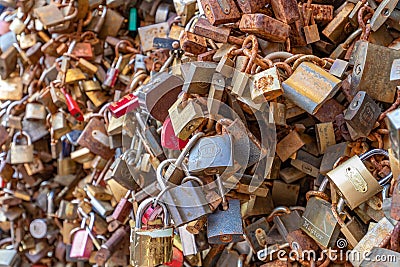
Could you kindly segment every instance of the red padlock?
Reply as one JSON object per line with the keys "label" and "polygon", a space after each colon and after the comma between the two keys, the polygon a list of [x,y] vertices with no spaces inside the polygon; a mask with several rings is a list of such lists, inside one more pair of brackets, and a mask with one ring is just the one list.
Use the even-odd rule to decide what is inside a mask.
{"label": "red padlock", "polygon": [[[83,217],[82,222],[81,229],[80,229],[74,234],[70,254],[70,258],[74,258],[82,260],[86,260],[90,258],[90,255],[94,248],[93,240],[92,240],[90,236],[89,231],[92,231],[94,224],[95,216],[93,212],[91,212],[90,215],[90,221],[89,226],[90,227],[86,228],[86,219],[84,218]],[[71,231],[72,235],[73,231]]]}
{"label": "red padlock", "polygon": [[110,104],[109,109],[111,113],[114,117],[118,118],[126,114],[126,113],[139,107],[139,104],[138,97],[131,93],[131,94],[126,95],[117,101]]}
{"label": "red padlock", "polygon": [[161,134],[161,145],[165,148],[171,149],[174,150],[180,150],[184,148],[189,141],[189,139],[185,140],[178,138],[175,134],[170,117],[168,116],[166,120],[164,121]]}
{"label": "red padlock", "polygon": [[65,96],[69,113],[75,118],[79,121],[84,121],[83,113],[82,112],[77,103],[72,97],[71,95],[67,93],[64,87],[62,87],[61,90],[62,92]]}

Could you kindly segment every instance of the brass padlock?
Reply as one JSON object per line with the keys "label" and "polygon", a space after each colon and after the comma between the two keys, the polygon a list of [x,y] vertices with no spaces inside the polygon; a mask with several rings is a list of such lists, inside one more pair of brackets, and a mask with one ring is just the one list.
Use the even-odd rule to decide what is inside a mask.
{"label": "brass padlock", "polygon": [[376,179],[369,171],[363,162],[370,157],[374,155],[382,155],[389,157],[388,153],[384,150],[380,149],[374,149],[360,156],[354,156],[326,174],[327,176],[337,190],[338,194],[342,196],[346,201],[346,203],[352,210],[372,197],[382,190],[384,185],[391,181],[392,176],[391,172],[385,177],[378,181]]}
{"label": "brass padlock", "polygon": [[200,105],[194,101],[188,101],[186,106],[183,109],[181,106],[181,99],[178,99],[168,111],[170,116],[175,133],[180,139],[184,140],[188,139],[191,134],[202,124],[205,119],[202,109]]}
{"label": "brass padlock", "polygon": [[[11,156],[11,164],[28,163],[33,161],[34,159],[33,151],[33,147],[30,136],[25,132],[21,131],[14,134],[13,139],[10,150]],[[27,144],[23,145],[21,144],[17,144],[17,138],[19,137],[25,137],[26,139]]]}
{"label": "brass padlock", "polygon": [[302,62],[296,69],[290,77],[281,84],[284,90],[284,96],[288,98],[310,114],[315,114],[324,102],[333,97],[340,87],[341,81],[334,76],[330,74],[320,67],[310,62]]}
{"label": "brass padlock", "polygon": [[307,193],[307,199],[308,199],[305,212],[302,216],[302,222],[301,229],[318,243],[324,247],[331,247],[335,245],[338,236],[340,232],[340,228],[336,220],[333,215],[331,203],[328,202],[328,196],[324,192],[328,184],[328,180],[326,177],[321,184],[318,191],[311,191]]}
{"label": "brass padlock", "polygon": [[139,206],[136,218],[135,228],[132,229],[132,240],[130,249],[131,253],[131,264],[134,266],[154,266],[171,261],[172,257],[173,235],[173,228],[169,226],[170,222],[170,219],[168,211],[165,205],[158,202],[158,203],[162,208],[164,215],[164,221],[163,219],[164,226],[160,229],[154,229],[144,230],[142,227],[142,218],[146,209],[155,202],[155,198],[145,199]]}
{"label": "brass padlock", "polygon": [[326,36],[329,40],[336,44],[337,44],[344,40],[354,29],[352,25],[349,20],[349,16],[355,6],[356,5],[350,2],[346,2],[343,6],[343,8],[337,14],[333,19],[325,28],[322,32],[322,34]]}

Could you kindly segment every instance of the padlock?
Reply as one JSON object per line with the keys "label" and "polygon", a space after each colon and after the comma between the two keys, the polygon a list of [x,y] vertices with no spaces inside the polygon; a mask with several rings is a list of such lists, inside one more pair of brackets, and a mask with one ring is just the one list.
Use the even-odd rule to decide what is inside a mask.
{"label": "padlock", "polygon": [[191,94],[198,94],[203,95],[208,93],[214,72],[217,65],[210,62],[190,62],[187,73],[185,75],[185,82],[183,86],[182,91]]}
{"label": "padlock", "polygon": [[[34,46],[37,42],[37,35],[35,34],[24,34],[20,36],[19,44],[21,48],[21,49],[25,50],[30,48]],[[39,49],[36,49],[40,51],[40,46]],[[34,63],[33,63],[34,65],[37,61]]]}
{"label": "padlock", "polygon": [[147,152],[149,153],[154,157],[155,157],[160,161],[162,161],[166,159],[166,157],[162,148],[161,143],[161,139],[154,126],[150,126],[144,122],[144,121],[141,115],[137,112],[135,113],[136,119],[141,129],[141,131],[140,132],[138,128],[137,131],[137,135],[143,134],[143,136],[146,140],[147,146]]}
{"label": "padlock", "polygon": [[115,231],[107,241],[103,244],[101,246],[100,250],[96,253],[95,258],[96,263],[100,265],[104,265],[106,261],[110,258],[111,258],[112,254],[116,252],[118,247],[123,243],[127,236],[130,230],[128,226],[123,226],[125,227],[121,227]]}
{"label": "padlock", "polygon": [[153,118],[163,123],[168,115],[168,110],[173,104],[182,90],[183,80],[179,77],[175,75],[172,75],[166,72],[161,72],[154,75],[150,81],[146,85],[142,86],[139,90],[138,98],[140,107],[150,113]]}
{"label": "padlock", "polygon": [[85,187],[85,189],[86,193],[90,200],[90,204],[92,205],[94,211],[99,215],[104,218],[105,218],[113,212],[113,208],[110,203],[109,201],[103,201],[96,198],[87,190],[87,187]]}
{"label": "padlock", "polygon": [[188,31],[185,31],[182,36],[180,40],[180,47],[186,52],[194,55],[198,55],[207,52],[207,42],[205,37],[197,35]]}
{"label": "padlock", "polygon": [[162,207],[164,217],[163,222],[163,227],[160,229],[152,229],[146,230],[142,228],[142,218],[144,213],[148,207],[154,204],[155,198],[150,198],[145,200],[139,205],[137,213],[135,227],[132,231],[132,240],[130,248],[131,253],[131,257],[130,261],[133,266],[154,266],[171,261],[172,257],[173,237],[173,228],[169,226],[170,222],[170,217],[167,209],[165,205],[161,203],[157,203]]}
{"label": "padlock", "polygon": [[25,29],[27,24],[28,24],[31,19],[31,17],[29,14],[23,22],[20,18],[15,18],[12,22],[9,27],[10,31],[14,32],[17,35],[21,34]]}
{"label": "padlock", "polygon": [[243,240],[243,230],[241,217],[240,206],[240,201],[237,199],[232,199],[228,202],[229,206],[227,210],[218,209],[213,213],[208,215],[207,220],[207,230],[208,242],[211,244],[224,244],[234,242],[238,242]]}
{"label": "padlock", "polygon": [[211,23],[205,18],[199,18],[197,22],[194,26],[194,33],[201,36],[212,39],[213,41],[218,42],[224,43],[232,42],[232,37],[230,38],[231,33],[231,29],[226,27],[218,27],[211,25]]}
{"label": "padlock", "polygon": [[387,157],[389,156],[385,150],[379,149],[373,149],[359,156],[354,156],[340,165],[338,167],[327,173],[328,177],[337,190],[337,191],[346,201],[346,203],[352,210],[372,197],[382,190],[384,185],[391,181],[392,176],[391,172],[385,177],[378,181],[369,171],[363,162],[370,157],[374,155],[383,155]]}
{"label": "padlock", "polygon": [[[365,91],[369,96],[375,100],[387,103],[393,103],[396,91],[397,82],[396,78],[390,76],[391,70],[395,68],[395,59],[399,57],[398,51],[381,46],[372,44],[365,41],[357,41],[352,53],[350,61],[354,66],[354,70],[351,77],[351,94],[354,95],[360,90]],[[379,64],[372,64],[369,62],[376,62],[375,55],[379,55]],[[385,73],[389,75],[378,75],[378,73]],[[371,66],[371,68],[367,68],[366,65]]]}
{"label": "padlock", "polygon": [[352,25],[349,20],[349,16],[356,4],[350,2],[346,2],[342,7],[340,11],[336,15],[323,30],[322,33],[324,35],[331,41],[335,44],[342,42],[354,29]]}
{"label": "padlock", "polygon": [[139,187],[140,181],[139,183],[138,177],[134,177],[132,176],[125,160],[123,160],[119,158],[117,158],[114,163],[111,167],[112,171],[111,178],[117,182],[119,184],[130,190],[136,191]]}
{"label": "padlock", "polygon": [[359,267],[361,263],[365,258],[370,257],[370,253],[371,249],[379,244],[393,231],[394,227],[386,217],[384,217],[369,231],[367,233],[360,241],[357,245],[352,251],[351,255],[349,258],[349,260],[353,266]]}
{"label": "padlock", "polygon": [[14,46],[10,46],[7,50],[3,51],[3,52],[0,56],[0,75],[3,80],[7,79],[10,75],[15,70],[17,62],[17,56],[18,52]]}
{"label": "padlock", "polygon": [[24,166],[28,174],[32,176],[33,175],[41,172],[44,170],[44,166],[42,161],[41,161],[39,157],[34,157],[33,162],[31,163],[24,163]]}
{"label": "padlock", "polygon": [[177,137],[174,132],[171,120],[168,116],[164,121],[161,133],[161,145],[165,148],[175,150],[180,150],[184,148],[187,144],[188,140],[185,141]]}
{"label": "padlock", "polygon": [[311,16],[310,24],[303,27],[305,37],[307,44],[311,44],[320,41],[319,31],[318,28],[317,24],[316,24],[313,16]]}
{"label": "padlock", "polygon": [[396,1],[386,0],[387,1],[382,1],[376,9],[376,11],[371,18],[370,25],[371,23],[371,30],[375,32],[382,26],[391,14],[396,7],[397,3]]}
{"label": "padlock", "polygon": [[153,39],[156,37],[165,38],[167,37],[168,29],[170,28],[167,22],[162,22],[164,23],[159,23],[146,26],[138,28],[138,32],[140,39],[141,44],[141,48],[143,52],[146,52],[153,49]]}
{"label": "padlock", "polygon": [[[284,90],[284,96],[288,98],[310,114],[315,114],[324,102],[331,98],[337,92],[341,85],[341,81],[318,66],[309,62],[302,62],[296,69],[290,77],[281,84]],[[317,82],[318,86],[316,86],[316,80]]]}
{"label": "padlock", "polygon": [[203,183],[199,178],[190,176],[183,179],[181,185],[168,189],[167,190],[166,182],[161,173],[157,172],[157,179],[163,192],[160,197],[160,201],[166,205],[170,213],[176,227],[178,227],[190,222],[198,219],[205,215],[211,213],[211,211],[202,189]]}
{"label": "padlock", "polygon": [[[72,14],[65,17],[64,16],[61,10],[55,4],[52,4],[48,5],[34,8],[33,12],[34,12],[35,15],[41,22],[45,27],[50,27],[54,26],[59,25],[73,19],[77,16],[78,12],[78,8],[74,8],[74,12]],[[73,2],[69,4],[72,6]]]}
{"label": "padlock", "polygon": [[89,122],[82,133],[79,137],[77,141],[80,146],[87,147],[93,153],[100,156],[105,159],[110,159],[113,155],[113,151],[109,147],[109,140],[104,124],[98,118],[94,117]]}
{"label": "padlock", "polygon": [[129,216],[130,213],[133,207],[132,201],[131,203],[128,198],[128,197],[131,193],[131,191],[128,191],[124,198],[121,198],[121,199],[113,212],[112,217],[113,218],[118,221],[122,223],[124,223]]}
{"label": "padlock", "polygon": [[283,94],[283,91],[280,83],[278,71],[276,67],[273,67],[253,75],[250,80],[250,92],[252,100],[256,103],[260,103],[274,99],[278,97]]}
{"label": "padlock", "polygon": [[[300,19],[300,15],[299,11],[297,7],[297,1],[291,0],[290,1],[274,0],[275,1],[271,1],[271,5],[276,18],[281,21],[287,24],[291,24]],[[250,12],[253,13],[257,13],[255,12]],[[260,1],[258,2],[262,2],[264,1]]]}
{"label": "padlock", "polygon": [[207,175],[222,174],[226,168],[233,167],[234,164],[233,159],[234,150],[232,138],[230,134],[225,133],[225,134],[206,137],[200,138],[196,143],[191,149],[189,153],[188,166],[188,170],[191,174],[198,175]]}
{"label": "padlock", "polygon": [[21,258],[17,250],[13,249],[0,249],[0,264],[4,266],[19,266],[21,263]]}
{"label": "padlock", "polygon": [[237,7],[235,2],[232,0],[214,1],[216,0],[208,0],[201,2],[205,15],[212,25],[217,25],[231,22],[235,22],[240,19],[240,12]]}
{"label": "padlock", "polygon": [[247,239],[250,244],[253,251],[256,252],[260,251],[260,250],[264,249],[267,244],[267,233],[269,232],[270,228],[270,227],[266,219],[267,218],[261,218],[247,226],[244,229],[245,234]]}
{"label": "padlock", "polygon": [[72,84],[77,82],[82,81],[86,79],[86,77],[82,71],[78,68],[69,68],[66,73],[65,80],[65,84]]}
{"label": "padlock", "polygon": [[239,26],[240,30],[244,32],[249,34],[253,34],[259,37],[268,41],[275,42],[285,42],[289,35],[290,30],[290,26],[278,20],[261,13],[257,13],[255,14],[243,14],[241,18]]}
{"label": "padlock", "polygon": [[299,134],[295,131],[292,131],[278,143],[276,147],[276,153],[282,161],[283,162],[290,158],[290,156],[296,152],[298,150],[305,145]]}
{"label": "padlock", "polygon": [[[30,136],[26,133],[26,132],[22,131],[14,134],[13,139],[10,150],[11,156],[11,164],[27,163],[32,162],[34,158],[33,153],[33,145],[32,145]],[[17,142],[17,138],[19,137],[25,137],[27,143],[23,145],[22,144],[18,145]]]}
{"label": "padlock", "polygon": [[169,108],[168,112],[171,119],[172,123],[175,133],[179,138],[183,140],[187,140],[192,133],[202,124],[205,119],[205,117],[201,107],[199,104],[192,100],[188,101],[186,106],[182,107],[181,99],[179,99]]}
{"label": "padlock", "polygon": [[380,108],[371,98],[365,91],[359,91],[354,97],[344,114],[344,118],[347,124],[350,125],[353,130],[357,132],[358,136],[367,137],[370,133],[381,112]]}
{"label": "padlock", "polygon": [[45,108],[42,104],[36,103],[27,103],[26,106],[25,115],[25,119],[29,119],[42,120],[46,119],[46,112]]}
{"label": "padlock", "polygon": [[117,82],[120,69],[119,69],[123,59],[124,58],[120,55],[119,48],[122,44],[125,44],[131,47],[133,47],[131,43],[128,41],[120,41],[115,47],[115,54],[116,56],[111,66],[107,71],[107,73],[104,81],[102,85],[104,89],[109,89],[114,88]]}
{"label": "padlock", "polygon": [[84,120],[82,112],[80,108],[77,103],[69,93],[68,94],[66,90],[63,86],[61,89],[61,91],[65,96],[67,107],[69,112],[75,119],[79,121],[83,121]]}
{"label": "padlock", "polygon": [[72,230],[70,234],[74,234],[73,237],[71,250],[69,256],[69,257],[74,258],[81,259],[79,260],[89,259],[91,251],[93,250],[93,241],[89,233],[93,230],[95,218],[93,211],[91,214],[90,212],[90,222],[88,227],[86,227],[86,219],[82,219],[82,221],[80,229],[76,233]]}
{"label": "padlock", "polygon": [[320,123],[315,125],[316,127],[316,135],[318,147],[320,154],[324,154],[327,148],[328,147],[336,144],[334,129],[332,121],[327,123]]}
{"label": "padlock", "polygon": [[335,245],[338,236],[340,232],[340,228],[337,221],[333,215],[331,207],[331,203],[327,202],[328,196],[324,192],[328,184],[328,180],[326,177],[321,184],[318,191],[309,191],[307,194],[308,201],[307,202],[306,208],[302,216],[302,222],[301,229],[308,235],[318,243],[324,247],[331,247]]}

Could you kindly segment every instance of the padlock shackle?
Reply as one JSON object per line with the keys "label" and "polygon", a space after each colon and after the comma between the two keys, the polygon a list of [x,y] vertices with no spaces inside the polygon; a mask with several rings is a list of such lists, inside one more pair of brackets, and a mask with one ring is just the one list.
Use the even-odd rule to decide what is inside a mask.
{"label": "padlock shackle", "polygon": [[[142,227],[142,218],[146,210],[152,205],[153,205],[156,198],[152,197],[144,200],[141,202],[137,210],[137,213],[135,221],[135,226],[137,229],[141,229]],[[168,210],[164,203],[158,203],[157,205],[161,206],[163,210],[164,214],[164,222],[163,220],[164,226],[168,226],[170,223],[170,215]]]}
{"label": "padlock shackle", "polygon": [[282,214],[280,213],[286,214],[290,214],[291,212],[291,211],[288,207],[284,206],[279,206],[275,208],[270,214],[267,218],[267,221],[270,222],[271,222],[274,217],[276,216],[280,216]]}
{"label": "padlock shackle", "polygon": [[195,181],[202,186],[204,185],[203,181],[199,178],[195,176],[188,176],[184,178],[181,182],[181,184],[182,184],[188,181]]}
{"label": "padlock shackle", "polygon": [[[383,155],[388,158],[389,158],[389,155],[387,151],[383,149],[373,149],[359,156],[360,160],[363,161],[367,159],[372,156],[377,155]],[[385,185],[392,179],[393,175],[392,170],[388,175],[378,181],[379,185],[383,186]]]}
{"label": "padlock shackle", "polygon": [[12,142],[15,144],[16,144],[17,138],[21,136],[25,136],[27,140],[27,145],[32,145],[31,138],[28,134],[28,133],[24,131],[21,131],[17,132],[14,134]]}
{"label": "padlock shackle", "polygon": [[180,167],[187,154],[197,142],[199,139],[205,135],[203,132],[198,132],[200,133],[195,134],[189,141],[184,148],[181,153],[178,157],[175,163],[176,166]]}

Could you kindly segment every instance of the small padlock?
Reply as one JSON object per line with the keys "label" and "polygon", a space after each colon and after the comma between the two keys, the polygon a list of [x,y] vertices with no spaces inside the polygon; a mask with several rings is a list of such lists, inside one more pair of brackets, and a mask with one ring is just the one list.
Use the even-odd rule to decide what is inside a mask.
{"label": "small padlock", "polygon": [[205,215],[211,213],[209,206],[204,193],[201,187],[203,184],[199,178],[193,176],[189,176],[183,179],[181,185],[167,189],[166,181],[162,176],[162,168],[157,170],[157,181],[159,182],[162,192],[159,196],[160,200],[167,206],[176,227],[178,227],[190,222],[198,219]]}
{"label": "small padlock", "polygon": [[329,181],[326,177],[321,184],[318,191],[309,191],[306,196],[308,200],[307,203],[306,208],[302,216],[302,222],[301,229],[308,235],[318,243],[324,247],[331,247],[335,245],[338,236],[340,232],[340,228],[337,221],[333,215],[331,207],[331,203],[327,201],[328,197],[324,192],[329,182]]}
{"label": "small padlock", "polygon": [[382,155],[389,157],[388,153],[382,149],[373,149],[359,156],[354,156],[343,163],[331,171],[327,173],[328,178],[337,189],[338,193],[346,200],[346,203],[352,210],[372,197],[382,190],[384,185],[391,181],[392,176],[392,172],[385,177],[378,181],[370,172],[364,164],[363,161],[374,155]]}
{"label": "small padlock", "polygon": [[364,91],[359,91],[354,97],[344,114],[344,118],[347,124],[356,132],[358,136],[363,137],[367,137],[370,133],[374,126],[381,112],[379,105],[375,103],[373,99]]}
{"label": "small padlock", "polygon": [[288,98],[310,114],[315,114],[324,102],[331,98],[337,92],[342,82],[334,76],[330,74],[320,67],[310,62],[302,62],[296,69],[290,77],[281,84],[284,90],[284,96]]}
{"label": "small padlock", "polygon": [[95,220],[95,216],[93,212],[91,213],[90,214],[90,222],[88,227],[86,227],[86,219],[84,218],[83,217],[80,229],[76,233],[73,229],[70,234],[70,235],[74,234],[72,244],[71,250],[69,256],[69,257],[74,258],[76,258],[82,260],[89,259],[90,255],[93,250],[93,241],[90,236],[89,231],[90,233],[93,229]]}
{"label": "small padlock", "polygon": [[[30,136],[25,132],[21,131],[14,134],[13,139],[10,150],[11,156],[11,164],[28,163],[32,162],[34,160],[33,147]],[[22,145],[22,144],[18,145],[17,142],[17,138],[23,136],[27,139],[27,144]]]}
{"label": "small padlock", "polygon": [[232,0],[209,0],[201,2],[205,15],[212,25],[217,25],[236,21],[240,19],[240,12],[237,7],[235,2]]}
{"label": "small padlock", "polygon": [[161,203],[157,203],[162,207],[164,218],[163,222],[164,226],[160,229],[152,229],[146,230],[142,228],[142,218],[144,213],[150,206],[154,204],[155,198],[150,198],[143,201],[139,206],[137,212],[135,227],[132,231],[132,240],[130,248],[131,254],[131,259],[130,261],[133,266],[154,266],[168,262],[170,262],[172,258],[173,236],[174,235],[173,228],[169,226],[170,222],[170,217],[167,209],[165,205]]}

